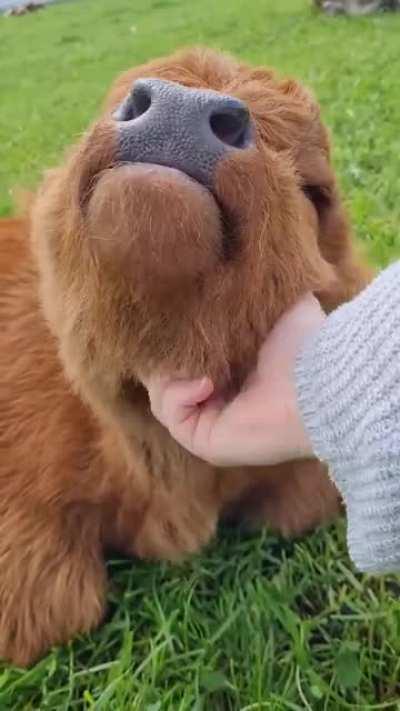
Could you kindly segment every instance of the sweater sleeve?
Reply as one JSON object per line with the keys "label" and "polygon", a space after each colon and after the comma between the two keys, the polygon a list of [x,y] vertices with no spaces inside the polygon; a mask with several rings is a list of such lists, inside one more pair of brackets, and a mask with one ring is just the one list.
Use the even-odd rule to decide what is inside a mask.
{"label": "sweater sleeve", "polygon": [[327,318],[323,327],[306,345],[298,359],[296,367],[296,383],[300,410],[316,455],[329,466],[330,474],[341,493],[347,510],[348,544],[350,554],[356,566],[366,572],[388,572],[400,570],[400,262],[388,268],[366,289],[352,301],[340,307]]}

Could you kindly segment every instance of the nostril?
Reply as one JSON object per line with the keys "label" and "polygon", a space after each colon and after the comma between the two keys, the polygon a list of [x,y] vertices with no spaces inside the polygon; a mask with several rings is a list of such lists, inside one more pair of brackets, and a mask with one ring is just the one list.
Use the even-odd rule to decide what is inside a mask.
{"label": "nostril", "polygon": [[134,110],[134,119],[145,113],[150,107],[152,102],[151,95],[151,87],[145,84],[137,82],[134,86],[132,91],[131,98]]}
{"label": "nostril", "polygon": [[250,118],[248,110],[244,107],[238,107],[236,108],[222,109],[212,113],[209,120],[211,129],[215,136],[221,141],[227,145],[237,148],[245,148],[251,140],[251,135]]}
{"label": "nostril", "polygon": [[137,118],[147,112],[150,107],[152,102],[151,95],[151,87],[139,81],[134,84],[131,94],[130,94],[117,112],[116,118],[120,121],[130,121]]}

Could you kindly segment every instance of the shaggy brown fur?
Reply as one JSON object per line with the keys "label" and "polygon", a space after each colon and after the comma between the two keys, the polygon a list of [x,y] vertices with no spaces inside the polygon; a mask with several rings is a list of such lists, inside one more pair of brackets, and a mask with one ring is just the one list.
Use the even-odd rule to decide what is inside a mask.
{"label": "shaggy brown fur", "polygon": [[[210,374],[222,388],[237,388],[254,363],[260,343],[279,315],[306,290],[314,290],[327,310],[354,295],[368,278],[353,253],[348,228],[330,165],[328,139],[315,101],[296,81],[280,80],[269,70],[252,68],[208,50],[191,50],[125,73],[114,86],[103,114],[58,169],[48,174],[34,205],[31,228],[18,219],[0,222],[0,657],[28,665],[52,645],[99,624],[104,612],[106,584],[103,555],[110,547],[128,555],[173,560],[196,551],[209,541],[221,516],[272,526],[286,535],[297,534],[330,518],[338,509],[338,497],[320,462],[306,461],[273,468],[218,471],[184,452],[152,417],[141,377],[153,369]],[[221,162],[216,177],[215,197],[182,174],[143,165],[117,165],[115,128],[110,113],[139,76],[159,77],[236,96],[247,103],[257,127],[257,145]],[[233,252],[226,258],[222,246],[228,238]]]}

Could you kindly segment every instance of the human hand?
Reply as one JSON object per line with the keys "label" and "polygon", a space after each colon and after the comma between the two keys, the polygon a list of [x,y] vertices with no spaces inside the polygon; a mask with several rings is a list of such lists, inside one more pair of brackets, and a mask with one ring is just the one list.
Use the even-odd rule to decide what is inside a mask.
{"label": "human hand", "polygon": [[294,371],[296,358],[306,340],[323,325],[325,316],[317,300],[309,293],[281,317],[268,336],[260,350],[256,367],[244,384],[240,392],[230,401],[216,394],[213,382],[207,377],[191,380],[153,375],[145,384],[148,388],[152,412],[180,444],[195,455],[217,466],[270,465],[285,461],[312,456],[311,444],[304,427],[298,407]]}

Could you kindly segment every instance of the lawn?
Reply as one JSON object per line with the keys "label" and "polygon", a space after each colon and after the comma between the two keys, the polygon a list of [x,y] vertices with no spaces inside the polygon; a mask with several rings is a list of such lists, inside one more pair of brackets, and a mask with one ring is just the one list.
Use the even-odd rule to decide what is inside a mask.
{"label": "lawn", "polygon": [[[286,543],[267,533],[250,537],[225,531],[207,552],[178,567],[117,560],[108,562],[111,581],[109,616],[104,626],[94,634],[57,649],[28,672],[0,665],[0,710],[91,709],[110,711],[200,711],[400,709],[400,579],[392,576],[377,579],[356,574],[346,553],[344,524],[313,534],[306,541]],[[320,18],[311,12],[307,0],[74,0],[22,18],[0,18],[0,215],[12,212],[12,187],[35,186],[43,169],[57,162],[66,146],[78,136],[96,110],[112,77],[122,69],[185,44],[202,43],[229,50],[254,63],[270,64],[305,81],[317,93],[335,140],[334,158],[357,235],[376,264],[383,265],[400,253],[400,101],[399,56],[400,17],[390,15],[357,20]]]}

